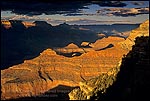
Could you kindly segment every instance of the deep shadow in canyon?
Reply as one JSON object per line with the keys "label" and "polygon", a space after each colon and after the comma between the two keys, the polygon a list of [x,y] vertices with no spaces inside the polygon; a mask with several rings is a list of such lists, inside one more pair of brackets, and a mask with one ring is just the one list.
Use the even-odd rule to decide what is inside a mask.
{"label": "deep shadow in canyon", "polygon": [[72,43],[79,45],[84,41],[87,41],[92,42],[96,41],[97,37],[93,32],[89,31],[80,30],[76,29],[72,29],[72,26],[69,25],[64,23],[57,26],[53,26],[43,21],[36,21],[34,26],[27,28],[22,24],[22,21],[10,21],[12,26],[11,28],[7,29],[2,25],[1,26],[1,69],[3,69],[23,62],[23,60],[30,59],[38,56],[40,54],[39,53],[48,48],[63,47],[64,47],[69,44]]}
{"label": "deep shadow in canyon", "polygon": [[[128,25],[129,24],[116,25],[118,24],[111,25],[113,26],[107,25],[69,25],[65,23],[55,26],[53,26],[44,21],[36,21],[34,22],[35,26],[27,27],[19,20],[10,20],[11,26],[10,28],[5,28],[5,27],[2,23],[1,26],[1,69],[5,69],[11,66],[18,64],[23,63],[23,61],[37,57],[42,51],[48,48],[52,48],[53,49],[59,47],[59,48],[64,47],[71,43],[73,43],[81,47],[81,43],[85,41],[86,42],[90,42],[90,43],[94,42],[98,39],[102,38],[103,37],[98,37],[98,33],[102,31],[108,30],[108,33],[103,33],[107,36],[105,37],[110,36],[115,33],[111,33],[113,29],[121,32],[128,31],[138,27],[138,24]],[[70,57],[73,53],[69,54],[65,54],[65,55]],[[118,35],[120,34],[116,34],[116,36],[121,37],[123,37]],[[77,54],[78,57],[81,54]],[[89,30],[84,30],[84,29],[88,29]]]}

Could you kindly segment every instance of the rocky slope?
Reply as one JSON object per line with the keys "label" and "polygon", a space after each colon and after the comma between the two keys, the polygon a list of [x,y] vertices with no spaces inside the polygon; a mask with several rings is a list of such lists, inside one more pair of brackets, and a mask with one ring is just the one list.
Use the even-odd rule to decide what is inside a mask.
{"label": "rocky slope", "polygon": [[[22,64],[11,67],[10,68],[3,71],[1,71],[1,84],[2,90],[1,88],[2,94],[1,98],[3,99],[16,98],[20,97],[38,95],[45,92],[52,88],[58,86],[56,85],[61,84],[71,86],[76,86],[77,84],[81,79],[81,78],[77,69],[73,70],[74,65],[70,63],[70,64],[65,61],[66,59],[65,57],[56,55],[56,53],[50,49],[48,49],[46,50],[40,54],[40,56],[36,58],[31,60],[27,60]],[[68,71],[64,71],[65,68]]]}
{"label": "rocky slope", "polygon": [[[55,87],[60,84],[73,87],[79,85],[78,82],[87,80],[97,76],[103,73],[107,73],[110,69],[118,66],[118,62],[120,61],[123,56],[123,54],[125,54],[129,51],[125,49],[120,47],[121,45],[117,43],[120,42],[120,38],[119,41],[112,43],[114,41],[109,41],[103,49],[96,51],[95,50],[91,50],[79,56],[75,56],[71,58],[56,54],[56,52],[51,49],[48,49],[44,51],[37,57],[33,59],[29,60],[25,60],[23,64],[16,65],[4,70],[1,70],[1,99],[10,99],[29,96],[33,96],[38,95],[47,91]],[[72,44],[68,46],[79,49],[76,45]],[[109,44],[110,44],[114,45],[112,47],[106,48]],[[110,40],[113,40],[112,36]],[[124,41],[122,38],[121,41]],[[82,83],[79,84],[82,85]],[[111,72],[110,75],[112,74]]]}
{"label": "rocky slope", "polygon": [[[140,99],[145,100],[146,100],[149,98],[149,94],[147,93],[149,90],[150,80],[149,82],[150,72],[150,57],[149,50],[150,52],[149,43],[149,36],[140,36],[142,37],[137,37],[135,41],[135,45],[133,45],[132,49],[122,60],[121,66],[120,67],[120,71],[117,75],[116,81],[115,82],[112,86],[107,89],[107,92],[104,97],[103,100],[104,101],[114,100],[115,101],[136,101]],[[99,99],[101,99],[100,97]]]}
{"label": "rocky slope", "polygon": [[124,42],[123,42],[118,43],[122,46],[121,47],[127,50],[131,50],[133,45],[136,44],[134,42],[136,37],[145,36],[149,36],[149,20],[147,20],[143,23],[137,28],[131,31],[130,35],[129,36]]}
{"label": "rocky slope", "polygon": [[[137,40],[136,43],[136,44],[133,48],[133,51],[127,54],[127,60],[125,57],[122,63],[121,62],[118,62],[118,66],[115,67],[108,71],[108,72],[101,75],[95,78],[85,81],[79,83],[80,88],[77,88],[73,90],[69,93],[70,100],[86,100],[90,99],[106,101],[113,100],[117,100],[115,101],[121,100],[125,101],[133,99],[134,100],[138,100],[136,95],[140,96],[142,95],[140,91],[144,92],[144,89],[140,89],[145,85],[147,89],[149,82],[142,79],[146,78],[147,81],[148,80],[148,76],[150,72],[149,73],[148,65],[150,65],[148,61],[149,57],[148,51],[148,37],[144,39],[143,37],[142,38]],[[129,37],[124,41],[117,44],[123,48],[127,47],[127,50],[131,50],[133,45],[135,44],[135,42],[134,42],[137,37],[146,36],[149,36],[149,20],[146,21],[140,25],[140,27],[136,29],[131,32]],[[145,69],[147,70],[146,74],[144,74]],[[126,45],[123,47],[121,46]],[[140,40],[139,42],[137,41]],[[120,70],[121,67],[121,72]],[[117,82],[116,80],[117,78]],[[130,92],[129,90],[130,88]]]}
{"label": "rocky slope", "polygon": [[[80,88],[77,88],[73,90],[69,93],[70,100],[89,100],[93,98],[93,97],[97,97],[97,98],[99,97],[99,93],[104,94],[102,93],[106,93],[106,89],[112,85],[116,80],[116,75],[119,71],[119,68],[120,64],[117,64],[119,65],[115,68],[113,68],[106,73],[104,73],[100,75],[97,77],[90,79],[86,81],[80,82],[79,84]],[[97,100],[96,98],[95,100]]]}
{"label": "rocky slope", "polygon": [[[78,82],[89,79],[98,75],[101,73],[105,73],[106,72],[111,68],[117,65],[117,61],[123,56],[121,54],[115,55],[115,52],[113,48],[112,49],[110,48],[109,50],[95,51],[91,51],[87,53],[80,55],[82,56],[74,57],[70,58],[58,55],[53,50],[49,49],[48,49],[43,52],[36,58],[29,60],[25,60],[24,63],[17,65],[1,71],[1,82],[2,80],[1,88],[2,94],[1,98],[4,99],[16,98],[21,97],[37,95],[43,93],[48,90],[60,84],[66,85],[69,86],[78,86]],[[112,51],[112,53],[109,52]]]}
{"label": "rocky slope", "polygon": [[73,90],[69,93],[70,100],[93,100],[108,101],[112,100],[117,101],[126,101],[137,100],[142,98],[143,100],[147,98],[145,97],[148,97],[146,91],[148,91],[149,86],[150,82],[149,81],[150,72],[149,65],[150,67],[149,56],[149,46],[148,48],[149,42],[149,37],[145,37],[141,36],[143,37],[137,37],[135,41],[135,45],[133,47],[132,51],[129,52],[118,64],[118,66],[113,68],[106,73],[103,74],[98,76],[98,77],[85,81],[79,83],[80,88],[77,88]]}
{"label": "rocky slope", "polygon": [[[70,58],[58,55],[53,50],[49,49],[48,49],[43,52],[36,58],[29,60],[25,60],[24,63],[17,65],[1,71],[1,87],[2,94],[1,98],[4,99],[9,99],[22,97],[29,96],[33,96],[38,95],[47,91],[55,87],[60,84],[66,85],[69,86],[78,86],[78,82],[89,79],[98,75],[101,73],[105,73],[106,72],[111,68],[117,65],[117,61],[123,56],[120,54],[114,56],[115,54],[112,49],[110,49],[106,51],[102,50],[103,51],[93,51],[80,55],[82,56],[74,57]],[[112,51],[111,55],[110,51]]]}

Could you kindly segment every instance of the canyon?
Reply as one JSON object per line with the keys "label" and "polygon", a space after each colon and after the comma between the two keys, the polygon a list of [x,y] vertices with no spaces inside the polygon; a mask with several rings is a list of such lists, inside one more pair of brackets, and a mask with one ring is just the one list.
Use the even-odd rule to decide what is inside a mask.
{"label": "canyon", "polygon": [[[143,36],[149,36],[149,20],[148,20],[143,23],[137,28],[131,31],[129,37],[125,38],[114,36],[103,37],[100,39],[94,40],[91,42],[87,41],[83,41],[79,40],[80,44],[74,43],[68,43],[64,45],[60,48],[48,48],[41,52],[40,51],[40,55],[32,59],[28,60],[24,60],[23,63],[17,65],[11,66],[7,69],[1,70],[1,98],[2,100],[9,99],[14,99],[18,98],[25,97],[37,96],[49,90],[54,88],[59,85],[63,85],[73,87],[79,86],[80,88],[73,90],[69,95],[70,99],[72,100],[77,99],[76,95],[79,90],[83,92],[87,92],[86,91],[83,86],[88,87],[88,91],[93,91],[93,85],[89,85],[85,83],[87,81],[92,78],[94,78],[100,75],[107,74],[108,76],[111,75],[116,75],[116,71],[113,68],[118,67],[118,63],[120,63],[121,59],[131,50],[133,45],[135,44],[134,41],[136,37]],[[34,24],[30,24],[24,23],[25,25],[29,27],[34,26]],[[72,54],[68,57],[63,54]],[[87,94],[86,98],[89,99],[89,97]],[[5,24],[8,25],[8,22]],[[5,27],[8,28],[10,27]],[[112,72],[109,71],[111,70]]]}
{"label": "canyon", "polygon": [[79,83],[80,87],[78,88],[76,88],[69,93],[70,100],[93,100],[108,101],[112,100],[117,101],[126,101],[137,100],[141,99],[145,100],[150,97],[149,96],[147,92],[149,91],[149,86],[150,84],[149,79],[150,73],[149,50],[149,36],[140,36],[142,37],[137,37],[135,41],[135,45],[132,46],[132,50],[125,56],[122,59],[118,64],[118,66],[111,69],[106,73],[104,73],[98,76],[85,81],[83,81]]}
{"label": "canyon", "polygon": [[[105,37],[114,36],[118,36],[116,37],[127,39],[125,38],[129,35],[123,33],[129,32],[139,26],[139,24],[123,24],[103,25],[69,25],[65,23],[56,26],[52,26],[52,25],[44,21],[38,21],[30,22],[18,20],[1,20],[1,69],[6,69],[11,66],[23,63],[24,60],[27,60],[32,59],[38,56],[39,56],[40,53],[46,49],[50,48],[54,50],[59,54],[61,55],[72,56],[71,52],[67,54],[62,52],[62,48],[65,52],[66,51],[64,47],[72,43],[78,46],[79,48],[74,49],[75,53],[73,53],[73,54],[78,56],[87,51],[89,51],[92,49],[93,45],[96,41]],[[72,49],[70,48],[66,50],[72,52]],[[80,28],[85,28],[90,30],[83,30]],[[85,42],[90,44],[85,46]],[[100,33],[102,33],[105,35],[100,35]],[[82,51],[84,50],[85,47],[86,51]]]}
{"label": "canyon", "polygon": [[[100,74],[99,76],[90,79],[85,81],[79,82],[79,88],[76,88],[69,93],[69,96],[70,100],[99,100],[103,101],[116,100],[126,101],[131,100],[145,99],[149,97],[148,96],[145,91],[149,88],[149,84],[148,78],[150,73],[149,66],[150,66],[149,59],[149,32],[149,20],[147,20],[136,29],[131,31],[130,35],[129,36],[125,41],[119,42],[118,43],[119,47],[123,49],[128,50],[126,55],[120,59],[117,66],[107,71],[107,73]],[[146,89],[142,88],[145,87]]]}

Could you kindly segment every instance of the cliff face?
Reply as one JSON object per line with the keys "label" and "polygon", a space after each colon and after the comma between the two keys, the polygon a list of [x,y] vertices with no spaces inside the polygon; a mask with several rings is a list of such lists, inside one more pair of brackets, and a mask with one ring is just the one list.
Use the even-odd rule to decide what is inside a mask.
{"label": "cliff face", "polygon": [[136,37],[145,36],[149,36],[149,20],[146,20],[145,22],[140,25],[137,29],[131,31],[130,35],[129,36],[124,42],[123,42],[118,43],[122,46],[121,47],[127,50],[131,50],[133,45],[136,44],[134,42]]}
{"label": "cliff face", "polygon": [[[78,82],[89,79],[98,75],[106,72],[111,68],[117,65],[117,61],[121,58],[121,54],[114,56],[115,54],[113,49],[98,51],[92,51],[81,55],[81,56],[69,58],[64,56],[57,55],[54,50],[48,49],[43,52],[36,58],[29,60],[25,60],[24,63],[17,65],[1,71],[1,87],[2,94],[1,98],[4,99],[9,99],[22,97],[39,95],[40,94],[45,92],[55,87],[60,84],[66,85],[69,86],[78,86]],[[112,51],[112,53],[109,52]]]}
{"label": "cliff face", "polygon": [[[78,56],[71,57],[71,58],[56,54],[55,50],[49,49],[48,49],[44,51],[37,57],[33,59],[29,60],[25,60],[24,63],[7,68],[9,69],[1,70],[1,99],[9,99],[22,97],[39,95],[40,94],[45,92],[55,87],[60,84],[62,84],[68,86],[72,86],[72,87],[80,85],[82,93],[83,92],[87,90],[84,89],[84,82],[79,84],[78,83],[78,82],[87,80],[97,76],[103,73],[107,73],[109,77],[109,75],[114,75],[114,72],[108,72],[112,67],[112,71],[114,71],[113,68],[118,66],[118,62],[120,61],[123,56],[123,54],[126,54],[129,50],[119,47],[121,46],[119,42],[124,41],[124,39],[118,39],[118,37],[116,42],[116,37],[109,37],[107,42],[108,43],[103,46],[98,45],[98,42],[100,45],[102,41],[103,42],[107,40],[107,38],[104,40],[99,42],[97,41],[96,47],[100,47],[99,50],[94,50],[92,47],[91,50],[87,52],[84,52],[82,55]],[[93,87],[89,87],[87,91],[93,91]],[[112,47],[106,47],[110,44],[112,44]],[[72,45],[70,46],[74,48],[77,45]],[[112,84],[111,80],[107,87]],[[75,99],[73,96],[71,99]],[[73,93],[74,95],[77,93]]]}
{"label": "cliff face", "polygon": [[[1,98],[4,99],[16,98],[28,96],[33,96],[38,95],[45,92],[52,88],[58,86],[56,85],[61,84],[71,86],[76,86],[78,81],[80,81],[81,80],[78,70],[72,70],[72,67],[76,67],[74,65],[70,63],[70,64],[65,61],[66,58],[65,57],[56,55],[56,53],[50,49],[48,49],[46,50],[40,54],[40,56],[34,59],[30,60],[25,60],[23,64],[18,65],[11,67],[8,69],[1,71],[1,84],[2,90],[1,88],[2,93]],[[63,70],[65,69],[66,71]]]}
{"label": "cliff face", "polygon": [[142,37],[137,37],[135,41],[135,45],[132,46],[132,50],[122,59],[122,62],[120,67],[120,71],[117,75],[115,83],[110,87],[108,88],[106,93],[103,99],[105,99],[102,101],[107,101],[111,100],[116,101],[136,101],[140,99],[144,100],[148,100],[146,99],[150,97],[149,96],[147,92],[149,91],[149,87],[150,83],[149,81],[150,73],[150,66],[149,41],[149,36],[140,36]]}
{"label": "cliff face", "polygon": [[1,23],[6,29],[10,29],[8,28],[12,27],[10,22],[7,20],[2,20]]}
{"label": "cliff face", "polygon": [[100,96],[106,93],[107,88],[109,88],[116,80],[116,75],[119,71],[119,68],[120,64],[117,64],[119,65],[115,68],[113,68],[106,73],[104,73],[94,78],[90,79],[86,81],[80,82],[79,84],[80,88],[77,88],[73,90],[69,93],[70,100],[90,100],[95,99],[93,100],[98,100]]}
{"label": "cliff face", "polygon": [[95,100],[108,101],[112,100],[117,101],[126,101],[142,99],[147,99],[148,95],[146,92],[148,91],[150,83],[149,80],[150,72],[149,65],[150,67],[149,58],[149,46],[148,48],[149,42],[149,37],[137,37],[135,41],[135,45],[132,47],[132,51],[129,52],[118,64],[118,66],[113,68],[106,73],[103,74],[98,76],[98,77],[82,82],[79,83],[80,88],[77,88],[73,90],[69,93],[70,100]]}
{"label": "cliff face", "polygon": [[[144,79],[144,76],[146,79],[148,74],[149,76],[149,72],[148,70],[146,74],[141,74],[139,73],[143,73],[142,67],[143,66],[145,67],[144,70],[146,69],[147,71],[149,63],[148,60],[148,48],[148,37],[147,38],[139,39],[140,40],[138,44],[136,42],[136,47],[135,45],[133,48],[133,52],[128,53],[127,56],[128,58],[133,57],[129,60],[130,59],[125,60],[127,61],[126,63],[124,59],[122,63],[121,58],[116,67],[115,66],[111,69],[109,70],[105,73],[99,75],[98,77],[85,81],[79,83],[80,88],[77,88],[73,90],[69,93],[70,100],[86,100],[90,99],[106,101],[113,100],[129,100],[130,97],[135,100],[135,98],[141,90],[144,92],[145,91],[140,89],[144,84],[147,88],[148,87],[148,83],[144,80],[141,79],[142,78]],[[149,36],[148,31],[149,33],[149,22],[147,19],[147,21],[140,25],[140,27],[131,32],[129,37],[124,41],[119,43],[117,43],[117,46],[123,49],[127,50],[127,49],[124,48],[127,47],[128,49],[132,49],[132,45],[134,45],[135,44],[134,40],[138,37],[143,36]],[[135,64],[141,69],[132,67],[133,66],[137,67],[135,65]],[[130,42],[127,41],[131,38]],[[141,58],[141,57],[144,57],[142,61]],[[129,90],[130,88],[131,92],[127,90]],[[135,57],[135,54],[136,54],[137,57]],[[138,58],[139,58],[139,60],[135,59]],[[126,53],[128,52],[130,51],[126,51]],[[137,83],[139,84],[135,84],[135,82]],[[121,46],[126,45],[123,47]],[[138,93],[135,92],[138,91]],[[109,49],[105,50],[106,51]],[[141,64],[139,65],[136,64]],[[120,69],[121,67],[121,71]],[[117,81],[117,85],[116,83]]]}

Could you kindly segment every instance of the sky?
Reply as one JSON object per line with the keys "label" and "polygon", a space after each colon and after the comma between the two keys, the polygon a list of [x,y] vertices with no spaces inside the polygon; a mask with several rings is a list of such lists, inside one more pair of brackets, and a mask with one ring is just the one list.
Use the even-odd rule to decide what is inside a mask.
{"label": "sky", "polygon": [[141,23],[148,19],[149,19],[149,1],[119,1],[121,2],[116,1],[108,2],[103,2],[93,1],[91,2],[73,2],[65,3],[67,2],[53,3],[46,3],[40,2],[32,3],[26,2],[28,3],[18,3],[16,2],[12,4],[5,2],[7,3],[2,3],[1,16],[1,20],[14,20],[33,21],[46,21],[54,26],[65,22],[68,24],[72,25],[76,24],[77,25],[89,25],[98,24],[96,25],[103,24],[112,24],[123,23],[132,24]]}

